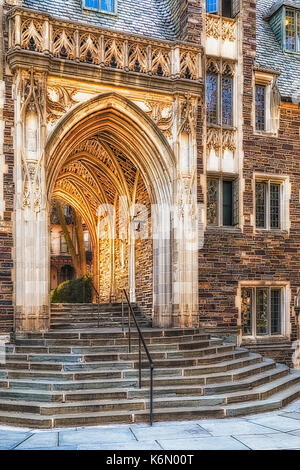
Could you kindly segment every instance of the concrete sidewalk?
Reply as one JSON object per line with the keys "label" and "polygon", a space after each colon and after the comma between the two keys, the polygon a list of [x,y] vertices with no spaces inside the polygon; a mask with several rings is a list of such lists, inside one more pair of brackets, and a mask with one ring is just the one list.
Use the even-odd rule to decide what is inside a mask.
{"label": "concrete sidewalk", "polygon": [[145,424],[119,425],[59,429],[44,431],[26,428],[14,428],[6,426],[0,426],[0,450],[141,450],[265,450],[277,450],[281,449],[300,450],[300,399],[283,409],[275,412],[249,416],[241,418],[204,420],[156,423],[151,427]]}

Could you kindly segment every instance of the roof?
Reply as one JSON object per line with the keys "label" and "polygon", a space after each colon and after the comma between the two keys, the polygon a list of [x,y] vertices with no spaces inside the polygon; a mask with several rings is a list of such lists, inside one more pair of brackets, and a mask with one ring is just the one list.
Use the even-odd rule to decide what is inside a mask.
{"label": "roof", "polygon": [[283,6],[293,7],[300,8],[300,0],[278,0],[274,2],[273,3],[267,14],[267,18],[272,16],[275,13]]}
{"label": "roof", "polygon": [[300,102],[300,54],[281,51],[281,45],[276,38],[270,24],[263,19],[270,16],[270,12],[274,13],[284,4],[292,5],[300,8],[300,0],[287,1],[281,0],[278,3],[273,0],[257,0],[257,45],[256,64],[262,68],[279,70],[280,74],[278,80],[278,86],[282,97],[290,99],[298,103]]}
{"label": "roof", "polygon": [[117,15],[113,15],[82,9],[81,4],[81,0],[23,0],[23,7],[38,10],[60,18],[70,21],[83,23],[98,27],[110,28],[119,31],[147,36],[159,39],[167,40],[171,40],[175,38],[177,28],[173,16],[171,8],[172,3],[167,0],[118,0],[117,5]]}

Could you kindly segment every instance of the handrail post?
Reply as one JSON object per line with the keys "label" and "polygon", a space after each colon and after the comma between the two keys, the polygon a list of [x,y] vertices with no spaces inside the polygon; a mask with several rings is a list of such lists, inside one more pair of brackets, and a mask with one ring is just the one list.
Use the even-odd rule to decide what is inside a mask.
{"label": "handrail post", "polygon": [[131,353],[131,314],[130,307],[128,304],[128,331],[129,347],[129,353]]}
{"label": "handrail post", "polygon": [[153,422],[153,370],[154,368],[152,362],[150,365],[150,426],[152,426]]}
{"label": "handrail post", "polygon": [[98,305],[97,310],[98,308],[98,329],[100,326],[100,298],[98,294],[97,295],[97,299]]}
{"label": "handrail post", "polygon": [[124,293],[122,292],[121,300],[122,302],[122,330],[124,334],[124,328],[125,330],[124,325]]}
{"label": "handrail post", "polygon": [[141,340],[139,335],[139,387],[141,390],[142,386],[142,381],[141,377],[142,373],[142,362],[141,345]]}

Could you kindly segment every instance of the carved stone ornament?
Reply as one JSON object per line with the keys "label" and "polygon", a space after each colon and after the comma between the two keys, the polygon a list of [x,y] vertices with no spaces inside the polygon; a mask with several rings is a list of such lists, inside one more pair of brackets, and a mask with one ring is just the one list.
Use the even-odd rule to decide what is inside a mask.
{"label": "carved stone ornament", "polygon": [[148,109],[144,112],[152,119],[159,128],[167,137],[171,137],[172,126],[173,122],[173,104],[164,103],[157,101],[147,101],[145,103]]}
{"label": "carved stone ornament", "polygon": [[29,72],[25,71],[21,71],[18,86],[18,91],[21,96],[21,115],[23,120],[28,109],[31,108],[31,110],[35,109],[39,117],[41,123],[43,123],[45,119],[45,95],[46,97],[45,89],[46,77],[45,73],[36,72],[32,67]]}
{"label": "carved stone ornament", "polygon": [[23,208],[28,207],[37,212],[39,212],[41,208],[42,199],[41,184],[41,169],[39,163],[29,163],[23,160],[23,199],[22,206]]}
{"label": "carved stone ornament", "polygon": [[61,118],[72,106],[78,103],[74,98],[75,93],[76,95],[76,90],[65,87],[58,85],[54,86],[48,87],[47,92],[46,104],[47,108],[47,122],[54,122]]}
{"label": "carved stone ornament", "polygon": [[185,99],[179,102],[179,125],[178,134],[181,132],[186,132],[184,133],[195,135],[196,131],[197,122],[198,114],[198,97],[193,98],[189,95],[185,95]]}
{"label": "carved stone ornament", "polygon": [[207,127],[207,135],[206,144],[208,150],[214,149],[216,154],[221,148],[223,152],[226,148],[230,151],[234,152],[236,148],[236,134],[235,130],[227,129],[223,129],[212,127]]}

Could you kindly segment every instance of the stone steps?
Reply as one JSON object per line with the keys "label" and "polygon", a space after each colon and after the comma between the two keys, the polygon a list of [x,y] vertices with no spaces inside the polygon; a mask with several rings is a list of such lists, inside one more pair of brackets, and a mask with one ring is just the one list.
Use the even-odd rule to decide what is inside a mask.
{"label": "stone steps", "polygon": [[[114,326],[118,327],[122,327],[122,304],[118,303],[111,304],[83,304],[53,304],[51,307],[51,313],[50,322],[52,330],[87,328],[91,328],[101,326],[101,328]],[[136,317],[139,323],[140,327],[144,327],[151,326],[151,320],[142,313],[137,305],[133,304],[133,309]],[[124,321],[127,321],[128,306],[124,303]]]}
{"label": "stone steps", "polygon": [[[149,365],[143,353],[142,388],[138,387],[138,340],[136,331],[132,330],[132,352],[128,353],[128,332],[113,327],[106,329],[51,330],[47,333],[14,335],[16,343],[7,346],[7,362],[0,365],[0,424],[45,428],[139,422],[149,422]],[[211,337],[197,328],[164,330],[145,328],[144,332],[154,363],[154,421],[209,418],[222,418],[275,409],[297,397],[300,390],[300,373],[291,374],[288,367],[276,364],[270,359],[264,359],[258,354]]]}

